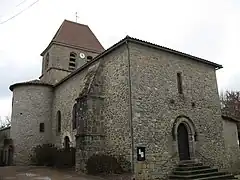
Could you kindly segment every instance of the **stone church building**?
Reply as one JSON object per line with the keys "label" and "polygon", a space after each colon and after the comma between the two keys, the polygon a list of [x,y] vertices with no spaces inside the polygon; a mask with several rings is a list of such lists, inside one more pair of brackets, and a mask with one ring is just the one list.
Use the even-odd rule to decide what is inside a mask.
{"label": "stone church building", "polygon": [[13,93],[12,108],[12,118],[10,135],[13,143],[13,164],[28,164],[32,147],[45,143],[51,143],[63,148],[67,144],[76,148],[76,170],[84,170],[85,162],[92,154],[101,153],[116,155],[123,155],[130,163],[135,176],[150,180],[156,174],[162,174],[163,168],[166,173],[181,160],[197,159],[210,162],[220,168],[228,168],[238,161],[239,155],[239,150],[237,128],[235,119],[223,116],[221,112],[216,75],[216,70],[223,67],[218,64],[187,54],[154,44],[127,36],[109,48],[106,51],[88,26],[65,20],[60,27],[46,49],[41,53],[42,59],[42,73],[39,79],[14,84],[9,87]]}

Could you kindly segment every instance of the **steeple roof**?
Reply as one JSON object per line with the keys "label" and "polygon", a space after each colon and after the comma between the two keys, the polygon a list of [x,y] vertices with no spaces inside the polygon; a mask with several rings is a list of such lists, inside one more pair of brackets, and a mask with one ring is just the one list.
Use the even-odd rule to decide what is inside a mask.
{"label": "steeple roof", "polygon": [[64,45],[71,46],[88,50],[99,53],[104,51],[104,48],[91,30],[87,25],[85,25],[74,22],[68,20],[64,20],[62,24],[59,28],[52,40],[48,46],[41,54],[42,56],[50,46],[51,44],[55,43]]}

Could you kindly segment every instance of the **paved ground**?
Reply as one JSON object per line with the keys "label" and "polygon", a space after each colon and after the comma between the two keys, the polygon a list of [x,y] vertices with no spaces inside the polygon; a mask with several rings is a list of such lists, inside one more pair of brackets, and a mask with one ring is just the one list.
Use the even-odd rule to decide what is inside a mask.
{"label": "paved ground", "polygon": [[26,167],[12,166],[10,167],[0,167],[0,180],[103,180],[103,178],[100,178],[92,176],[83,175],[78,174],[73,171],[69,170],[57,170],[52,168],[38,167]]}

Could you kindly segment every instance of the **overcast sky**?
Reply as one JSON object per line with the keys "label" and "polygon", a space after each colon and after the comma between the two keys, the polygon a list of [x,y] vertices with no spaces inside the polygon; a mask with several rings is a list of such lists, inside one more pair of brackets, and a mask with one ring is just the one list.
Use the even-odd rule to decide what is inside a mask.
{"label": "overcast sky", "polygon": [[221,64],[225,67],[217,72],[219,91],[227,89],[240,90],[240,73],[238,70],[240,63],[239,55],[240,41],[240,0],[146,0],[100,0],[40,0],[21,14],[5,23],[3,22],[25,9],[37,0],[0,0],[0,75],[1,79],[0,84],[0,116],[10,115],[11,111],[11,102],[12,94],[8,86],[16,82],[39,78],[41,70],[41,58],[40,54],[47,46],[64,19],[76,21],[75,12],[78,12],[78,22],[89,25],[92,30],[106,49],[127,35],[151,42],[200,57],[204,58],[217,63]]}

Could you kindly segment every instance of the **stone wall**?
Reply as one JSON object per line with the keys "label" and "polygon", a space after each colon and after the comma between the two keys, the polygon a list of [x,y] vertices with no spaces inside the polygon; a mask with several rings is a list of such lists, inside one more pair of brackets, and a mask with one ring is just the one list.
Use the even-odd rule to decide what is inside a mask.
{"label": "stone wall", "polygon": [[[84,165],[88,158],[97,153],[104,153],[104,154],[117,156],[122,155],[130,162],[131,160],[131,146],[130,135],[129,112],[129,105],[128,72],[127,51],[126,46],[123,46],[100,59],[99,60],[100,63],[91,86],[90,92],[85,100],[86,110],[80,112],[82,118],[82,122],[78,131],[79,136],[77,140],[78,147],[76,159],[77,163],[77,169],[85,170]],[[84,97],[81,101],[84,104]],[[78,118],[78,122],[80,122],[81,118]],[[85,108],[77,108],[81,110]]]}
{"label": "stone wall", "polygon": [[237,122],[228,120],[227,119],[223,119],[223,128],[224,136],[226,151],[225,157],[228,159],[230,168],[234,169],[237,165],[238,167],[240,163],[240,154],[239,143],[237,126]]}
{"label": "stone wall", "polygon": [[[25,165],[30,163],[30,156],[32,153],[32,148],[37,145],[45,143],[51,143],[51,131],[52,127],[51,120],[51,114],[52,102],[53,90],[51,87],[42,85],[22,85],[16,86],[13,90],[13,100],[11,122],[11,130],[10,134],[13,141],[14,147],[14,158],[15,164],[20,165],[24,164]],[[40,123],[44,123],[44,132],[40,132]]]}
{"label": "stone wall", "polygon": [[[85,86],[86,77],[91,70],[96,64],[97,63],[94,63],[77,74],[72,77],[61,84],[55,87],[53,100],[52,119],[52,140],[57,146],[62,147],[64,141],[64,137],[67,136],[70,138],[71,146],[75,147],[76,143],[75,140],[76,130],[77,129],[73,130],[72,123],[72,115],[73,107],[76,102],[77,97],[78,98]],[[61,111],[61,133],[57,133],[57,111]]]}
{"label": "stone wall", "polygon": [[[69,65],[70,53],[72,52],[76,53],[77,57],[76,58],[76,69],[80,67],[86,63],[87,61],[87,56],[91,56],[94,57],[98,55],[98,53],[96,53],[86,50],[82,50],[59,45],[53,44],[45,54],[49,53],[49,63],[48,70],[44,70],[45,63],[42,63],[42,73],[41,80],[48,83],[55,84],[72,72],[68,70]],[[83,59],[79,57],[80,52],[85,54],[85,58]],[[45,55],[42,60],[45,61]],[[49,68],[53,67],[55,69],[49,69]]]}
{"label": "stone wall", "polygon": [[115,155],[123,155],[127,160],[127,161],[131,162],[131,153],[132,155],[131,146],[130,121],[129,122],[130,114],[129,93],[128,70],[128,59],[127,48],[125,44],[117,49],[106,55],[100,60],[100,66],[96,75],[95,80],[93,84],[91,93],[99,96],[103,98],[101,105],[100,123],[103,123],[104,127],[105,141],[105,153]]}
{"label": "stone wall", "polygon": [[85,97],[80,97],[77,101],[77,122],[78,126],[76,140],[76,144],[77,149],[76,154],[76,170],[79,171],[86,171],[86,165],[87,161],[92,155],[96,154],[103,153],[104,145],[104,140],[103,123],[101,118],[100,120],[100,116],[102,100],[100,97],[94,96],[83,96]]}
{"label": "stone wall", "polygon": [[[173,139],[173,125],[176,121],[187,123],[192,121],[197,135],[196,140],[193,133],[189,135],[192,146],[190,149],[192,157],[196,156],[196,151],[204,156],[216,165],[220,165],[227,164],[224,158],[225,152],[223,134],[223,127],[221,118],[220,105],[217,86],[216,76],[214,67],[189,59],[185,57],[179,56],[144,46],[130,43],[130,56],[131,78],[132,100],[132,108],[134,137],[134,153],[139,145],[146,148],[146,161],[142,162],[137,162],[135,153],[135,173],[138,178],[149,179],[154,174],[163,174],[169,172],[170,168],[164,172],[161,169],[173,166],[172,162],[162,165],[170,159],[175,162],[174,158],[178,151],[177,146],[177,141]],[[183,94],[178,94],[177,75],[178,72],[182,73],[182,78]],[[178,117],[182,117],[178,121]]]}

